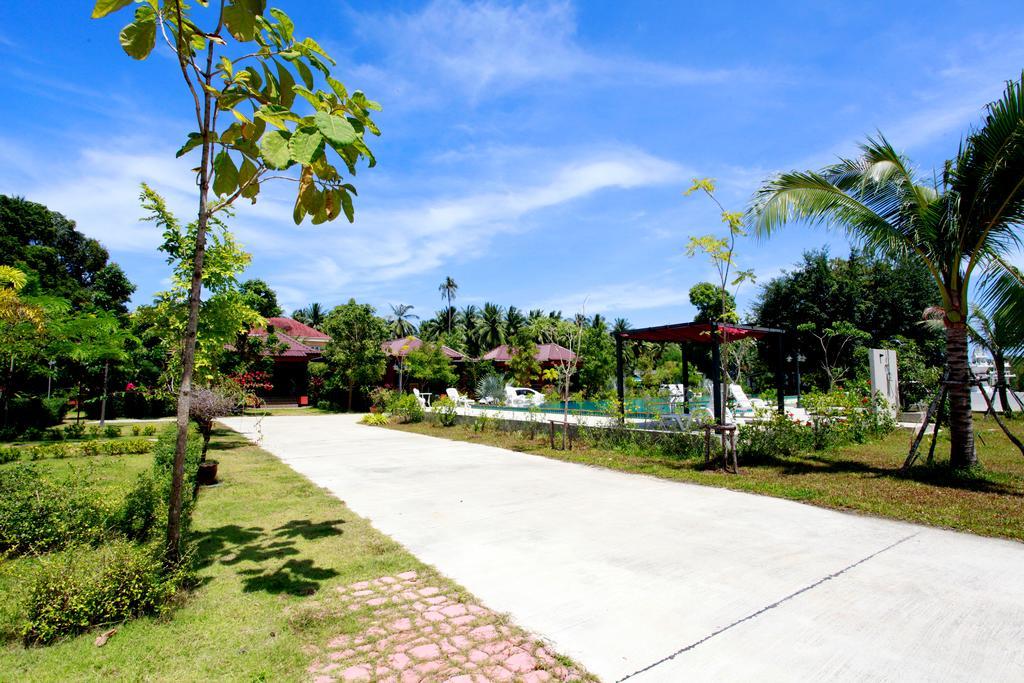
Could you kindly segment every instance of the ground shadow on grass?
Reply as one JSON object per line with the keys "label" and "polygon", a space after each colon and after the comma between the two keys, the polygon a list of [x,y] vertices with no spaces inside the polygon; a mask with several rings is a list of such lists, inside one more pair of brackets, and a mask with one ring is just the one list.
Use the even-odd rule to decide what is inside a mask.
{"label": "ground shadow on grass", "polygon": [[341,527],[346,521],[341,519],[318,521],[304,519],[290,521],[283,525],[270,529],[253,526],[226,525],[208,530],[198,536],[196,548],[196,566],[201,569],[216,564],[235,567],[242,578],[244,592],[261,591],[276,594],[311,595],[320,588],[321,582],[339,574],[334,569],[316,566],[314,559],[302,556],[306,551],[298,547],[297,539],[314,540],[343,534]]}
{"label": "ground shadow on grass", "polygon": [[822,453],[804,453],[788,457],[760,456],[745,463],[741,457],[741,466],[754,467],[763,466],[777,468],[785,475],[796,476],[811,474],[856,474],[878,478],[913,481],[939,487],[952,488],[980,493],[1004,495],[1023,497],[1024,493],[1017,487],[993,480],[983,471],[973,472],[959,472],[942,465],[916,465],[906,472],[900,467],[876,466],[860,460],[829,456]]}

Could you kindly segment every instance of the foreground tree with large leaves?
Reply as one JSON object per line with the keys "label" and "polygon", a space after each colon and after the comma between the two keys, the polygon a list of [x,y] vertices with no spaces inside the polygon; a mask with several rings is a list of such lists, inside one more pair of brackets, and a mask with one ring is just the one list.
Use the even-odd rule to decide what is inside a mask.
{"label": "foreground tree with large leaves", "polygon": [[118,35],[123,49],[131,58],[144,59],[153,51],[158,36],[167,44],[194,111],[196,130],[190,133],[177,156],[198,151],[199,163],[195,171],[198,190],[198,215],[177,408],[178,435],[168,516],[166,563],[178,564],[181,545],[180,515],[194,360],[208,226],[212,216],[229,208],[240,196],[255,202],[264,181],[283,176],[298,181],[293,217],[298,225],[308,214],[315,225],[344,215],[352,222],[354,187],[344,180],[328,150],[341,159],[350,176],[355,174],[357,162],[365,156],[373,166],[373,156],[363,140],[365,131],[380,134],[369,113],[381,108],[358,90],[350,94],[329,72],[334,62],[312,38],[297,40],[292,20],[279,9],[266,9],[265,0],[222,0],[212,3],[198,0],[195,8],[179,0],[97,0],[91,16],[100,18],[134,4],[134,19]]}
{"label": "foreground tree with large leaves", "polygon": [[967,339],[968,304],[973,280],[1018,276],[1003,256],[1021,244],[1020,232],[1024,214],[1024,86],[1018,81],[1008,83],[1002,99],[987,105],[983,126],[970,132],[955,158],[945,164],[940,183],[924,184],[905,159],[882,137],[865,142],[857,159],[845,159],[820,171],[788,172],[768,180],[757,193],[748,217],[759,235],[768,235],[794,219],[840,229],[869,251],[894,258],[917,258],[928,268],[940,295],[946,337],[951,440],[950,465],[954,468],[970,467],[977,462],[970,399],[970,376]]}

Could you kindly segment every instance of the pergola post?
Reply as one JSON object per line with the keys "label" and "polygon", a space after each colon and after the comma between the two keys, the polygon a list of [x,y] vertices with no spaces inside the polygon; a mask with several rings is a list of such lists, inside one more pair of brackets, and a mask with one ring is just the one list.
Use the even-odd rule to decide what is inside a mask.
{"label": "pergola post", "polygon": [[624,394],[624,370],[623,347],[623,338],[618,334],[615,335],[616,345],[616,359],[617,387],[617,395],[620,409],[624,419],[625,415]]}
{"label": "pergola post", "polygon": [[688,383],[689,371],[689,367],[686,344],[681,342],[679,345],[682,363],[683,400],[684,414],[690,414],[689,397],[689,387]]}
{"label": "pergola post", "polygon": [[775,370],[775,381],[777,393],[777,403],[778,411],[781,415],[785,413],[785,383],[784,364],[783,341],[782,334],[775,334],[776,357]]}
{"label": "pergola post", "polygon": [[718,325],[712,322],[711,327],[712,355],[712,375],[714,396],[713,401],[714,414],[716,422],[721,425],[725,424],[725,420],[722,390],[721,361],[720,348],[720,340],[718,336]]}

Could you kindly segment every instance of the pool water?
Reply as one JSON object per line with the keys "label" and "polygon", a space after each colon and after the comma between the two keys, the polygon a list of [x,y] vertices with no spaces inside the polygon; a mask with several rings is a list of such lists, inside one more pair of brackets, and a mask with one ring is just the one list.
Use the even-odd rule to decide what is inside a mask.
{"label": "pool water", "polygon": [[[649,417],[671,412],[682,413],[684,408],[681,403],[670,404],[665,398],[642,398],[626,400],[626,414],[631,417]],[[569,414],[578,415],[610,415],[611,402],[607,401],[567,401]],[[541,403],[537,408],[540,412],[549,413],[562,413],[564,409],[564,403],[559,401]],[[486,409],[525,412],[529,412],[531,408],[494,405],[477,405],[476,407]],[[710,408],[708,399],[699,398],[690,400],[689,405],[691,409],[699,407]],[[796,397],[786,396],[787,403],[793,403]]]}

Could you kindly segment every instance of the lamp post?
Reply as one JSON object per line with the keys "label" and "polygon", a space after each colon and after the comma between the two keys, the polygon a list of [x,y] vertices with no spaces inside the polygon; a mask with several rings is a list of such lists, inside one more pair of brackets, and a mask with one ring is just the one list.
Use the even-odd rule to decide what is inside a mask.
{"label": "lamp post", "polygon": [[[801,354],[802,353],[797,352],[795,359],[797,402],[797,407],[801,407],[801,385],[800,362],[806,361],[806,357]],[[790,354],[787,358],[787,362],[794,362],[794,357]]]}

